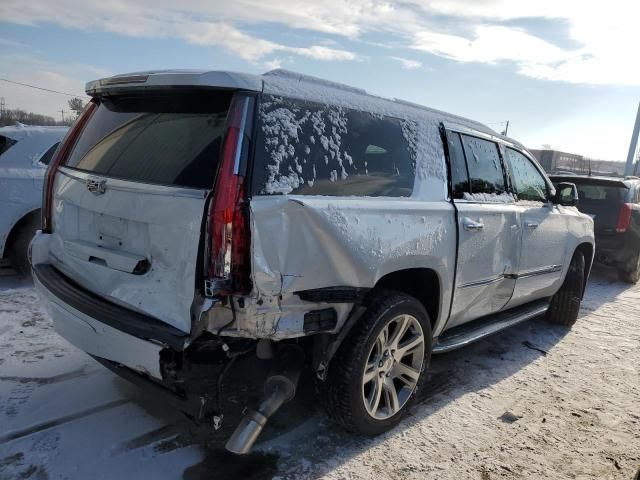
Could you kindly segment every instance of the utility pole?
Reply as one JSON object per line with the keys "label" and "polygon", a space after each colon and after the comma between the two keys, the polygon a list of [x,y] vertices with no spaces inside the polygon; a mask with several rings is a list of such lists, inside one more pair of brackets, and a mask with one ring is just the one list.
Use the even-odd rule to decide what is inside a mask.
{"label": "utility pole", "polygon": [[508,121],[507,119],[506,124],[504,131],[503,130],[502,135],[507,136],[508,132],[509,124],[509,119]]}
{"label": "utility pole", "polygon": [[57,112],[61,113],[62,121],[63,124],[64,122],[64,114],[65,110],[63,109],[61,109],[61,110]]}
{"label": "utility pole", "polygon": [[637,148],[638,142],[638,138],[640,131],[640,101],[638,107],[635,123],[630,144],[624,173],[625,177],[631,175],[633,171],[633,163],[635,156]]}
{"label": "utility pole", "polygon": [[0,118],[3,118],[4,116],[4,112],[6,107],[5,104],[5,99],[4,97],[0,97]]}

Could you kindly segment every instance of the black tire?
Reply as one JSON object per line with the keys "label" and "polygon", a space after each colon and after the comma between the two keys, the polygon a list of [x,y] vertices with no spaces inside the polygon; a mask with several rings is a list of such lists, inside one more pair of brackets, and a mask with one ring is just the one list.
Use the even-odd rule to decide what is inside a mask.
{"label": "black tire", "polygon": [[636,284],[640,279],[640,252],[633,255],[629,266],[625,268],[620,268],[618,272],[619,274],[619,278],[625,282],[631,284]]}
{"label": "black tire", "polygon": [[19,230],[13,233],[10,244],[8,248],[8,257],[13,267],[20,276],[30,277],[31,273],[31,269],[27,254],[29,245],[36,232],[40,227],[40,216],[36,213],[32,213],[24,219],[15,227]]}
{"label": "black tire", "polygon": [[[409,409],[422,389],[426,376],[424,372],[429,363],[432,346],[432,334],[429,316],[421,303],[413,297],[394,291],[378,291],[371,294],[367,310],[344,341],[330,364],[326,380],[320,383],[319,388],[325,409],[330,418],[348,431],[371,436],[385,432],[397,425]],[[380,333],[399,315],[410,315],[418,322],[422,330],[424,350],[419,376],[414,389],[396,413],[386,419],[377,419],[368,413],[365,406],[363,381],[367,363]]]}
{"label": "black tire", "polygon": [[573,256],[565,279],[560,289],[552,298],[551,303],[546,315],[547,320],[553,323],[568,326],[572,326],[576,321],[578,317],[584,286],[585,274],[585,260],[584,255],[581,251],[576,251]]}

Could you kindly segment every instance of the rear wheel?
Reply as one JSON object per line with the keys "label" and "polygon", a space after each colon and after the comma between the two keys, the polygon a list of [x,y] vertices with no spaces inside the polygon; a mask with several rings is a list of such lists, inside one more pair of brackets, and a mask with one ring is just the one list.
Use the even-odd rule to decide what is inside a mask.
{"label": "rear wheel", "polygon": [[619,275],[620,279],[628,283],[632,284],[636,284],[640,279],[640,253],[635,253],[632,258],[629,266],[624,268],[619,269]]}
{"label": "rear wheel", "polygon": [[31,272],[29,261],[27,255],[29,245],[36,232],[40,227],[40,214],[32,213],[24,219],[15,227],[19,229],[12,236],[11,242],[8,248],[8,256],[14,269],[21,275],[26,276],[30,276]]}
{"label": "rear wheel", "polygon": [[566,277],[560,289],[552,298],[551,303],[546,316],[550,322],[568,326],[572,326],[576,321],[578,317],[584,286],[585,273],[585,260],[584,255],[581,251],[576,251],[573,256]]}
{"label": "rear wheel", "polygon": [[421,303],[412,297],[401,293],[387,291],[378,293],[364,314],[342,345],[330,365],[327,380],[321,387],[325,398],[325,407],[329,416],[347,430],[367,435],[375,435],[387,431],[398,423],[414,401],[424,382],[424,374],[431,352],[431,329],[428,315]]}

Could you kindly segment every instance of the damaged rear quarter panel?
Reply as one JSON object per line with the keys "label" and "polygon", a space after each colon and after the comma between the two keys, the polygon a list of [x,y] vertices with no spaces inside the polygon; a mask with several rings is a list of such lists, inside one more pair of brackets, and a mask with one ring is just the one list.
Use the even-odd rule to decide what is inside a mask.
{"label": "damaged rear quarter panel", "polygon": [[453,207],[446,201],[427,201],[415,199],[280,195],[253,197],[251,204],[252,270],[254,285],[253,299],[245,312],[239,312],[236,329],[260,337],[284,338],[303,335],[304,312],[333,305],[338,313],[337,331],[342,326],[351,308],[350,304],[318,304],[302,301],[294,292],[325,287],[342,286],[372,288],[384,274],[410,268],[431,268],[439,274],[442,289],[440,319],[447,317],[450,296],[451,274],[454,270],[455,242],[455,229]]}

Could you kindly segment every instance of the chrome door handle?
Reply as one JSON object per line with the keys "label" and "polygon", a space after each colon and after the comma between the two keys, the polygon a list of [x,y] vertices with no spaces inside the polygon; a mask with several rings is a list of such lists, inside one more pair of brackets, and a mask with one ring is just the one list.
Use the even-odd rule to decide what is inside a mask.
{"label": "chrome door handle", "polygon": [[476,222],[470,219],[466,218],[462,220],[463,228],[468,231],[479,231],[484,229],[484,224],[480,222]]}
{"label": "chrome door handle", "polygon": [[539,225],[538,223],[534,222],[525,222],[525,226],[530,229],[534,229],[538,227]]}

